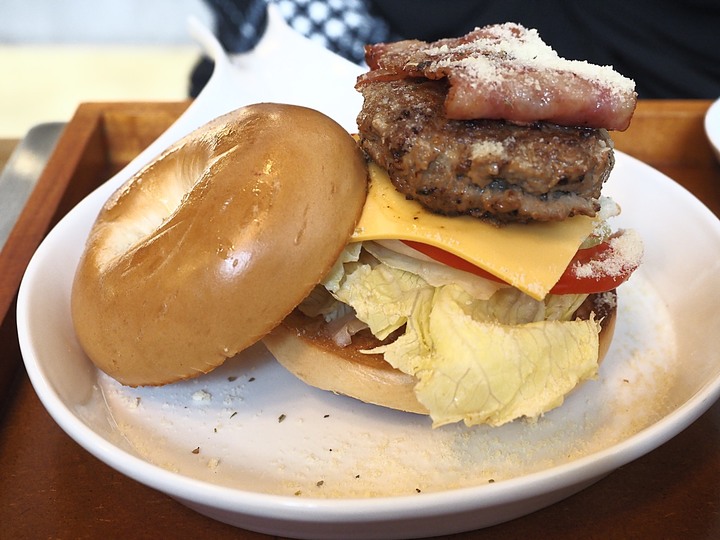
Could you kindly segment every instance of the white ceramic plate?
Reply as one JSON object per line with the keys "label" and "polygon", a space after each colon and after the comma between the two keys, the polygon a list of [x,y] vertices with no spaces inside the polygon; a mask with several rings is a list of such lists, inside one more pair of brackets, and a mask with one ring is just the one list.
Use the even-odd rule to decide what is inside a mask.
{"label": "white ceramic plate", "polygon": [[[133,164],[78,205],[49,234],[30,263],[19,293],[17,318],[20,343],[29,376],[43,404],[61,427],[84,448],[111,466],[142,483],[166,493],[201,513],[240,527],[281,536],[313,538],[386,538],[431,536],[481,528],[530,513],[570,495],[673,437],[703,413],[720,395],[720,354],[716,346],[720,328],[720,222],[707,208],[669,178],[621,153],[605,191],[624,206],[616,225],[637,228],[647,245],[644,265],[622,289],[616,338],[597,378],[574,392],[563,405],[534,424],[518,422],[498,428],[447,426],[433,431],[427,418],[383,409],[307,387],[284,371],[259,344],[205,377],[160,388],[131,389],[121,386],[93,368],[76,341],[69,314],[70,287],[83,242],[101,203],[133,170],[167,144],[210,117],[255,98],[250,91],[237,96],[250,77],[273,77],[246,66],[255,60],[240,57],[232,67],[222,64],[210,87],[183,118]],[[254,54],[261,59],[266,51],[301,50],[300,42],[274,21],[269,37]],[[348,96],[340,90],[319,100],[317,88],[296,101],[346,115]],[[337,80],[347,82],[356,70],[341,63]],[[203,32],[199,38],[218,54],[217,46]],[[348,126],[354,113],[338,120]]]}
{"label": "white ceramic plate", "polygon": [[704,127],[706,135],[711,144],[714,154],[720,162],[720,99],[717,99],[709,108],[704,118]]}

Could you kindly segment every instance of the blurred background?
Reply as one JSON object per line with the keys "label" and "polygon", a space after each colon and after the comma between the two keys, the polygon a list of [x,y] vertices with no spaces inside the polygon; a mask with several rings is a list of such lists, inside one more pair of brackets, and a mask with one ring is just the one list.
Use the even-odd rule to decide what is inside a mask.
{"label": "blurred background", "polygon": [[[37,123],[69,120],[79,103],[89,101],[175,101],[185,99],[204,84],[213,66],[206,60],[198,64],[202,51],[190,38],[186,23],[191,15],[216,32],[227,52],[234,53],[250,50],[264,29],[264,0],[0,0],[0,139],[19,138]],[[356,62],[361,61],[363,44],[409,37],[429,40],[462,35],[475,26],[511,20],[539,30],[544,40],[566,58],[584,59],[602,65],[613,65],[619,72],[635,80],[640,98],[717,98],[720,94],[720,8],[719,0],[602,0],[547,0],[541,3],[518,0],[301,0],[273,0],[288,23],[299,32]]]}
{"label": "blurred background", "polygon": [[31,127],[39,123],[69,120],[79,103],[87,101],[174,101],[188,98],[189,75],[200,55],[200,49],[188,35],[187,22],[189,16],[194,16],[211,28],[213,18],[203,0],[0,0],[0,139],[22,138]]}

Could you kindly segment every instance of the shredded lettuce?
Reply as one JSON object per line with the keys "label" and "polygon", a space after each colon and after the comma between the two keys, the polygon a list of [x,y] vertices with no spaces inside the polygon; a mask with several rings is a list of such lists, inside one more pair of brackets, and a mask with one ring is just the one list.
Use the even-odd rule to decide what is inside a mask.
{"label": "shredded lettuce", "polygon": [[405,324],[422,290],[432,291],[432,287],[416,274],[400,270],[381,264],[376,265],[362,264],[346,275],[340,287],[333,294],[335,298],[353,307],[358,318],[367,323],[372,333],[381,340]]}
{"label": "shredded lettuce", "polygon": [[343,250],[323,282],[324,287],[330,292],[334,292],[339,288],[341,280],[343,279],[348,268],[346,266],[347,264],[357,262],[360,256],[362,243],[349,243]]}
{"label": "shredded lettuce", "polygon": [[391,365],[418,378],[419,382],[415,389],[419,401],[429,410],[435,426],[461,421],[468,425],[485,424],[500,425],[520,417],[534,418],[562,403],[565,395],[581,381],[593,377],[597,369],[598,327],[597,321],[542,321],[513,325],[478,320],[473,315],[472,300],[457,286],[450,285],[436,289],[431,301],[424,304],[410,318],[406,333],[393,343],[377,348],[372,352],[382,352]]}
{"label": "shredded lettuce", "polygon": [[301,312],[310,317],[314,317],[322,315],[326,322],[332,321],[344,318],[350,313],[354,313],[353,308],[349,305],[339,301],[332,296],[325,288],[319,286],[314,288],[298,307]]}
{"label": "shredded lettuce", "polygon": [[435,287],[452,283],[457,284],[474,297],[480,299],[488,299],[499,289],[507,286],[437,262],[420,260],[389,249],[375,242],[365,242],[362,247],[384,264],[397,269],[411,272],[423,278],[426,282]]}
{"label": "shredded lettuce", "polygon": [[469,425],[481,424],[500,425],[520,417],[535,418],[562,403],[565,395],[581,381],[596,375],[599,325],[598,321],[572,321],[571,316],[587,295],[550,295],[543,301],[538,301],[513,288],[500,286],[487,298],[478,298],[473,287],[435,278],[422,270],[424,263],[416,261],[397,261],[406,255],[389,256],[371,245],[368,250],[373,256],[362,253],[357,245],[351,244],[323,283],[335,301],[316,301],[326,318],[337,311],[337,318],[348,316],[338,304],[351,306],[358,320],[367,325],[375,336],[382,340],[397,329],[404,327],[405,331],[396,341],[366,352],[381,353],[392,366],[417,378],[416,397],[429,411],[435,426],[462,421]]}

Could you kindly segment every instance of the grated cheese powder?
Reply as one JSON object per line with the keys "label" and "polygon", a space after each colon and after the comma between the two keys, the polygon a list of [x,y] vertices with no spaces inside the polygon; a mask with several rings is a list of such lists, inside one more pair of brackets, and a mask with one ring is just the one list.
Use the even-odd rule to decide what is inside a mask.
{"label": "grated cheese powder", "polygon": [[575,275],[580,278],[598,278],[610,276],[620,276],[628,269],[637,267],[640,263],[643,255],[643,244],[639,235],[636,231],[630,229],[624,231],[621,235],[613,237],[609,240],[610,249],[608,257],[601,260],[596,260],[583,264],[578,264],[574,266]]}
{"label": "grated cheese powder", "polygon": [[570,60],[560,57],[557,52],[544,42],[536,29],[528,29],[515,23],[507,23],[475,30],[477,35],[472,41],[449,47],[446,43],[426,50],[426,54],[432,58],[440,58],[434,62],[436,69],[450,69],[458,67],[466,71],[471,79],[482,80],[484,85],[491,81],[500,83],[508,77],[509,71],[517,73],[524,71],[570,73],[604,87],[610,92],[620,94],[631,94],[634,90],[634,81],[618,73],[610,66],[601,66],[578,60]]}

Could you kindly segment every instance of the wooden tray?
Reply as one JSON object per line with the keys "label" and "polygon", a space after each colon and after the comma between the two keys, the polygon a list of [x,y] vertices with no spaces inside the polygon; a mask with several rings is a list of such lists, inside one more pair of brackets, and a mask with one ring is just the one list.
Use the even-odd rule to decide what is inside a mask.
{"label": "wooden tray", "polygon": [[[81,105],[64,131],[47,166],[0,255],[0,394],[9,397],[0,417],[0,538],[40,537],[67,538],[75,537],[160,536],[264,539],[268,536],[234,529],[194,513],[169,498],[139,484],[97,461],[66,436],[43,409],[22,369],[15,324],[14,301],[24,269],[44,236],[79,200],[131,160],[173,122],[189,103],[91,103]],[[720,538],[720,405],[715,406],[677,438],[574,497],[526,517],[490,529],[461,535],[457,538],[499,538],[533,536],[540,530],[555,538],[606,537],[647,537]],[[613,134],[617,148],[648,163],[678,181],[702,200],[716,215],[720,215],[720,169],[705,138],[701,124],[710,101],[641,101],[629,131]],[[7,386],[15,373],[14,387]]]}
{"label": "wooden tray", "polygon": [[188,107],[188,103],[87,103],[80,106],[64,130],[49,161],[0,253],[0,342],[3,346],[0,356],[0,410],[20,364],[20,356],[17,344],[14,309],[16,294],[25,269],[38,245],[56,222],[97,186],[121,168],[146,147],[176,119]]}

